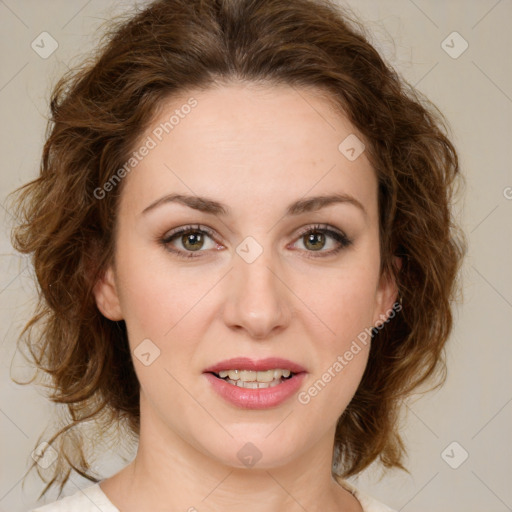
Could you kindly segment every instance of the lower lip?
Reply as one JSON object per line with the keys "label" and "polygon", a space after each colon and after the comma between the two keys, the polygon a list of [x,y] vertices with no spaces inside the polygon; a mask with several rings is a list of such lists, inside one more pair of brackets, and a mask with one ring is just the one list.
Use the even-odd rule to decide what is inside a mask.
{"label": "lower lip", "polygon": [[306,374],[305,372],[301,372],[283,381],[278,385],[273,387],[258,389],[247,389],[230,384],[210,373],[204,374],[211,384],[216,392],[226,400],[237,407],[248,409],[264,409],[278,406],[287,400],[299,389]]}

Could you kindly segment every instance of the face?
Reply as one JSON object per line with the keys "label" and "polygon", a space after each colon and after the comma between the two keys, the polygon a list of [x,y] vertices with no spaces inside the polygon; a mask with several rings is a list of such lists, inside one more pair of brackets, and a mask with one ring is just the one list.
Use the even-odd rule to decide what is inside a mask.
{"label": "face", "polygon": [[[376,176],[364,152],[354,159],[363,138],[317,91],[280,86],[229,85],[186,94],[167,102],[134,151],[145,145],[150,148],[124,180],[117,221],[115,261],[95,290],[98,307],[107,318],[125,320],[141,392],[142,426],[161,438],[177,439],[215,461],[242,468],[245,463],[238,452],[242,447],[257,454],[260,468],[282,465],[326,442],[331,448],[336,422],[356,391],[365,368],[370,345],[367,330],[388,316],[397,293],[392,281],[379,274],[380,263]],[[349,136],[355,151],[341,144]],[[247,358],[242,361],[222,362],[234,358]],[[260,389],[256,381],[268,381]]]}

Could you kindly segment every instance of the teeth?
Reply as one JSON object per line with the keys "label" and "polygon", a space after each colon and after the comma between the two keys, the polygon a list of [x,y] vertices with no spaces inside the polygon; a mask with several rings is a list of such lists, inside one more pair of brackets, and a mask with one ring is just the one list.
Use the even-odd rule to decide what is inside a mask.
{"label": "teeth", "polygon": [[275,379],[268,383],[262,382],[247,382],[240,380],[234,381],[226,378],[226,382],[235,386],[250,389],[261,389],[265,388],[274,387],[281,384],[281,379]]}
{"label": "teeth", "polygon": [[[287,378],[291,375],[291,371],[287,369],[273,369],[275,370],[260,371],[238,370],[219,371],[219,378],[224,378],[228,377],[230,381],[240,381],[244,383],[270,383],[275,380],[281,379],[281,377]],[[249,387],[248,385],[243,387]]]}

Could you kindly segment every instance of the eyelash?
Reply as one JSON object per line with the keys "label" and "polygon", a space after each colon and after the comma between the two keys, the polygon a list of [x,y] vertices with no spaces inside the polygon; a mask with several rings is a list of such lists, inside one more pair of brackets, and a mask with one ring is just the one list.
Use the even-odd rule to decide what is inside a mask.
{"label": "eyelash", "polygon": [[[298,234],[296,240],[298,240],[311,233],[321,233],[329,236],[339,243],[338,247],[329,251],[318,251],[320,255],[310,254],[316,251],[304,251],[307,253],[306,257],[311,258],[320,258],[334,255],[351,245],[352,241],[343,233],[330,229],[328,225],[314,225],[306,228]],[[160,240],[160,243],[169,251],[184,259],[190,259],[202,256],[196,253],[206,252],[200,250],[194,252],[190,251],[184,252],[173,248],[169,245],[174,239],[186,234],[199,233],[208,235],[214,241],[214,234],[212,230],[204,226],[198,225],[193,226],[189,225],[178,229],[168,234]]]}

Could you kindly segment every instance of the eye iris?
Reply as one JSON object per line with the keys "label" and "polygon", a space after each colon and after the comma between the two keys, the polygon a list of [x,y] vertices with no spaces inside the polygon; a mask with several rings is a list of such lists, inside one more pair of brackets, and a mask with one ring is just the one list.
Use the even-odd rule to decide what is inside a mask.
{"label": "eye iris", "polygon": [[[322,249],[325,243],[325,235],[322,233],[318,232],[315,232],[308,234],[306,238],[307,238],[305,245],[306,247],[310,248],[314,251],[316,251]],[[309,243],[313,243],[313,247],[308,247]],[[316,241],[317,245],[314,245]],[[318,244],[319,239],[320,243]]]}
{"label": "eye iris", "polygon": [[[202,233],[193,232],[193,233],[184,234],[182,237],[182,241],[183,245],[186,249],[194,251],[202,248],[204,241]],[[197,244],[199,245],[194,245],[194,243]]]}

